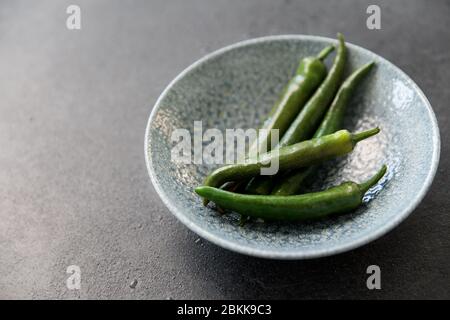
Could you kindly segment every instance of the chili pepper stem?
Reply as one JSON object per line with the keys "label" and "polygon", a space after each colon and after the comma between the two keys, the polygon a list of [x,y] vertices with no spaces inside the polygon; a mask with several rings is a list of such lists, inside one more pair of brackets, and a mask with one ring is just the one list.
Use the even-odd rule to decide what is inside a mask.
{"label": "chili pepper stem", "polygon": [[363,192],[363,194],[365,193],[379,181],[385,174],[387,170],[387,166],[385,165],[382,166],[382,167],[376,174],[366,181],[360,184],[359,183],[360,188]]}
{"label": "chili pepper stem", "polygon": [[358,143],[359,142],[377,134],[381,131],[380,130],[378,127],[372,129],[357,133],[352,135],[352,140],[354,144]]}
{"label": "chili pepper stem", "polygon": [[330,53],[334,51],[335,47],[333,46],[328,46],[322,50],[317,56],[317,60],[318,59],[323,61]]}

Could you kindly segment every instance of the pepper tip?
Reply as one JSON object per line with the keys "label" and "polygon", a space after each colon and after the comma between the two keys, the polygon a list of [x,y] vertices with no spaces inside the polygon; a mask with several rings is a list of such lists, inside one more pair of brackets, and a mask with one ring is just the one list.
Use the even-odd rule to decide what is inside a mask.
{"label": "pepper tip", "polygon": [[194,192],[200,196],[203,197],[203,205],[206,206],[208,205],[209,201],[209,200],[204,197],[205,193],[205,191],[204,193],[205,189],[204,186],[199,186],[194,189]]}
{"label": "pepper tip", "polygon": [[355,144],[361,141],[377,134],[380,132],[380,128],[378,127],[375,128],[361,132],[354,134],[353,133],[352,139],[354,144]]}
{"label": "pepper tip", "polygon": [[364,193],[365,193],[379,181],[385,174],[387,170],[387,166],[385,165],[383,165],[377,173],[369,179],[363,183],[360,184],[360,187],[363,192]]}
{"label": "pepper tip", "polygon": [[326,47],[318,54],[317,59],[318,59],[323,61],[330,53],[334,51],[335,47],[332,45]]}

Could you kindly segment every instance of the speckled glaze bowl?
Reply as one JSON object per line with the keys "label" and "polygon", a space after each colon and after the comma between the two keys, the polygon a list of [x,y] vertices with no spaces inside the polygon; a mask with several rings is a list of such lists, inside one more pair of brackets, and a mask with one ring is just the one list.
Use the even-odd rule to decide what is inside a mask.
{"label": "speckled glaze bowl", "polygon": [[323,48],[336,40],[321,37],[296,35],[266,37],[237,43],[210,54],[191,65],[172,81],[156,102],[149,119],[145,139],[145,154],[149,174],[156,190],[167,207],[182,223],[202,237],[222,247],[248,255],[278,259],[303,259],[337,254],[363,245],[381,236],[396,226],[409,215],[424,197],[434,177],[439,160],[440,142],[438,126],[430,104],[418,86],[404,73],[385,59],[363,48],[347,43],[349,53],[347,73],[359,66],[373,60],[377,65],[358,90],[347,110],[345,128],[354,131],[380,126],[382,133],[359,144],[350,155],[324,164],[310,188],[315,190],[337,184],[346,180],[363,181],[379,169],[382,164],[388,164],[388,174],[365,197],[366,204],[354,212],[313,222],[301,223],[270,223],[252,222],[239,227],[237,214],[220,215],[210,207],[204,207],[194,190],[216,166],[174,163],[171,159],[171,150],[175,143],[170,139],[173,129],[184,128],[193,133],[194,121],[202,120],[203,130],[210,128],[255,128],[268,112],[295,69],[301,56],[315,55]]}

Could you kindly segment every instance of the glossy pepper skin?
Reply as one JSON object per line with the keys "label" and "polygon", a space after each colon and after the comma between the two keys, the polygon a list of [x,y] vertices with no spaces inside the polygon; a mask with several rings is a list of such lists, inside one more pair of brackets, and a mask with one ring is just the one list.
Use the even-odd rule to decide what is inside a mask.
{"label": "glossy pepper skin", "polygon": [[232,210],[243,215],[266,220],[304,220],[321,218],[333,214],[343,213],[354,210],[361,205],[364,194],[384,176],[387,168],[384,165],[374,176],[367,181],[361,184],[353,182],[346,182],[338,186],[330,188],[324,191],[300,195],[285,196],[263,195],[250,195],[238,194],[207,186],[202,186],[195,189],[197,194],[214,202],[222,208]]}
{"label": "glossy pepper skin", "polygon": [[[344,82],[341,86],[331,106],[328,110],[323,121],[314,135],[314,139],[334,132],[341,129],[343,125],[343,121],[346,108],[349,103],[355,89],[358,84],[360,83],[373,67],[374,63],[372,62],[361,67],[352,73]],[[271,194],[276,195],[293,195],[298,193],[302,186],[304,181],[317,170],[318,166],[312,166],[307,168],[301,169],[294,172],[289,172],[278,177],[274,187],[273,188]]]}
{"label": "glossy pepper skin", "polygon": [[[264,122],[261,128],[267,130],[258,132],[258,139],[249,147],[248,155],[255,155],[265,152],[270,151],[272,147],[271,142],[271,130],[278,129],[278,133],[280,137],[284,134],[293,120],[303,107],[310,97],[323,81],[327,73],[326,67],[323,61],[334,49],[334,46],[327,46],[315,57],[307,57],[301,60],[295,74],[288,83],[280,97],[273,107],[267,118]],[[241,181],[239,182],[229,182],[223,189],[231,191],[235,191],[247,185],[248,181]]]}
{"label": "glossy pepper skin", "polygon": [[341,130],[329,135],[314,139],[305,141],[273,151],[263,154],[256,158],[249,158],[243,163],[225,166],[215,170],[205,179],[204,186],[219,187],[229,181],[234,181],[247,179],[259,175],[261,168],[265,167],[273,161],[277,161],[279,165],[279,170],[283,170],[294,169],[308,166],[346,154],[352,151],[354,147],[358,142],[374,135],[380,131],[379,127],[359,133],[353,134],[346,130]]}
{"label": "glossy pepper skin", "polygon": [[252,144],[249,150],[249,155],[270,151],[271,147],[271,129],[279,129],[279,136],[282,136],[286,131],[291,123],[310,97],[323,81],[327,73],[326,67],[323,61],[335,48],[332,46],[328,46],[320,52],[317,57],[307,57],[301,60],[295,74],[284,89],[283,93],[273,107],[267,119],[263,124],[262,129],[268,130],[260,132],[258,140]]}
{"label": "glossy pepper skin", "polygon": [[[277,147],[285,147],[305,140],[311,138],[314,132],[318,126],[337,91],[344,73],[347,51],[343,36],[338,33],[338,40],[339,44],[334,62],[326,78],[294,120],[282,137]],[[258,194],[270,194],[274,182],[272,177],[261,177],[263,176],[252,179],[245,190],[249,193]]]}

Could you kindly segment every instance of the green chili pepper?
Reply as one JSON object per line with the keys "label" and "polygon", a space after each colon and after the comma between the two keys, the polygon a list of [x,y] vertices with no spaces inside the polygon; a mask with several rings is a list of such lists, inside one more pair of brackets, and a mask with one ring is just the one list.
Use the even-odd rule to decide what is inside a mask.
{"label": "green chili pepper", "polygon": [[[374,63],[371,62],[358,69],[347,78],[341,86],[333,102],[320,126],[313,137],[316,138],[332,133],[342,128],[343,121],[345,110],[356,87],[371,69]],[[273,189],[271,194],[276,195],[293,195],[298,193],[305,179],[310,176],[317,170],[318,166],[312,166],[307,168],[301,169],[294,172],[289,172],[280,176]]]}
{"label": "green chili pepper", "polygon": [[293,78],[288,83],[279,99],[272,109],[267,120],[266,120],[261,128],[267,130],[260,133],[257,140],[251,146],[249,150],[249,155],[253,154],[270,151],[271,129],[278,129],[280,138],[284,134],[295,117],[303,107],[309,98],[319,86],[325,77],[327,72],[326,67],[323,61],[334,49],[334,46],[328,46],[320,52],[317,57],[307,57],[302,59]]}
{"label": "green chili pepper", "polygon": [[[266,130],[259,132],[257,140],[250,146],[248,154],[253,155],[271,150],[271,130],[278,129],[278,133],[280,137],[284,134],[295,117],[303,107],[310,97],[322,82],[326,75],[327,71],[323,60],[334,50],[334,46],[327,46],[315,57],[307,57],[301,60],[294,76],[288,83],[279,99],[274,105],[267,119],[261,128]],[[238,184],[234,182],[230,182],[224,189],[230,191],[239,189],[243,184],[244,186],[249,182],[247,181]]]}
{"label": "green chili pepper", "polygon": [[266,167],[268,163],[278,162],[279,168],[281,170],[293,169],[308,166],[346,154],[352,151],[357,142],[363,140],[376,134],[380,131],[379,127],[359,133],[353,134],[346,130],[341,130],[329,135],[314,139],[305,141],[260,155],[256,158],[247,158],[243,163],[225,166],[217,169],[208,176],[204,182],[204,186],[221,187],[225,182],[247,179],[259,175],[261,168]]}
{"label": "green chili pepper", "polygon": [[285,196],[263,195],[250,195],[238,194],[207,186],[202,186],[195,189],[197,194],[214,202],[221,207],[231,210],[246,216],[268,220],[300,220],[320,218],[333,214],[342,213],[354,210],[361,205],[364,194],[384,176],[387,168],[384,165],[374,176],[362,184],[358,184],[354,182],[346,182],[338,186],[330,188],[324,191],[300,195]]}
{"label": "green chili pepper", "polygon": [[[333,99],[339,87],[340,82],[344,72],[346,58],[347,54],[344,39],[342,35],[338,33],[338,39],[339,43],[337,53],[333,64],[325,80],[306,104],[284,134],[277,147],[285,147],[310,138],[320,122]],[[263,176],[252,179],[245,190],[249,193],[260,194],[269,194],[273,184],[273,177],[261,177]]]}

